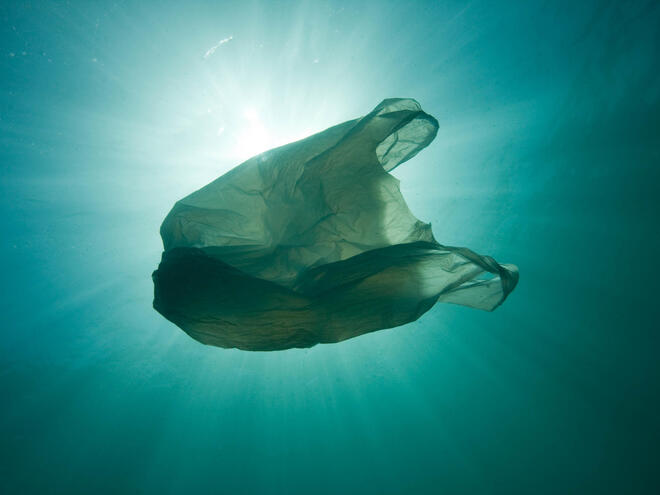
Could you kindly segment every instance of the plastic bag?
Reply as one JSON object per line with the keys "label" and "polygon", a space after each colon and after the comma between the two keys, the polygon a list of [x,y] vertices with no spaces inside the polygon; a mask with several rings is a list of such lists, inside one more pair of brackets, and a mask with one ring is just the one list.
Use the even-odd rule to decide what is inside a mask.
{"label": "plastic bag", "polygon": [[206,186],[177,202],[160,227],[165,250],[158,270],[153,273],[155,288],[154,308],[194,338],[206,344],[249,350],[277,350],[345,340],[365,333],[413,322],[440,300],[490,311],[501,304],[517,283],[518,273],[514,265],[500,265],[488,256],[480,256],[467,249],[442,246],[434,240],[430,226],[414,218],[399,191],[399,181],[388,172],[415,155],[435,138],[439,124],[412,99],[386,99],[365,117],[340,124],[302,140],[257,155]]}

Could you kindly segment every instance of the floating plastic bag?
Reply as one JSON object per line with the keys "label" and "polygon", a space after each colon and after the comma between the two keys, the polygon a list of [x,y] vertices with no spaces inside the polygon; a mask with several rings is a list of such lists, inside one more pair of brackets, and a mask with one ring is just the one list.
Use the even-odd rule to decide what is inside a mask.
{"label": "floating plastic bag", "polygon": [[155,286],[154,308],[198,341],[215,346],[248,350],[276,350],[336,342],[377,330],[398,326],[415,320],[439,301],[491,311],[502,303],[518,282],[518,271],[514,265],[500,265],[490,257],[478,255],[467,249],[442,246],[434,240],[430,226],[414,218],[399,191],[399,181],[388,172],[414,156],[435,138],[439,124],[412,99],[386,99],[365,117],[340,124],[302,140],[257,155],[175,204],[160,228],[165,250],[153,278]]}

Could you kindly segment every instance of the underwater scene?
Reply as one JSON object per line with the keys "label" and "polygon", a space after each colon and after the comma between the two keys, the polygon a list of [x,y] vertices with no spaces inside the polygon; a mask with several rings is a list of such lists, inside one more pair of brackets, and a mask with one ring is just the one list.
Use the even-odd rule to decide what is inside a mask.
{"label": "underwater scene", "polygon": [[660,255],[660,4],[654,1],[513,2],[459,1],[15,1],[0,5],[0,223],[1,241],[0,426],[0,494],[654,494],[660,490],[660,379],[657,289],[650,263]]}

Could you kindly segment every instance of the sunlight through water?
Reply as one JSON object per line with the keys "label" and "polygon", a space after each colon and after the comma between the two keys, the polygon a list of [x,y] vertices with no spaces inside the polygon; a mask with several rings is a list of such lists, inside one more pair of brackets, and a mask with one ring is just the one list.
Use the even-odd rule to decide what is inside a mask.
{"label": "sunlight through water", "polygon": [[[4,1],[0,7],[0,222],[2,238],[0,385],[4,399],[0,414],[0,494],[82,493],[213,494],[658,493],[660,375],[654,279],[647,268],[660,248],[657,225],[660,121],[658,66],[660,3],[652,0],[558,2],[276,0],[278,1]],[[393,171],[412,214],[430,225],[437,241],[516,263],[524,276],[505,304],[492,314],[439,303],[415,322],[334,344],[277,352],[249,353],[201,345],[154,311],[152,274],[161,260],[160,224],[174,203],[253,156],[366,114],[384,98],[413,98],[440,122],[437,137],[422,153]]]}

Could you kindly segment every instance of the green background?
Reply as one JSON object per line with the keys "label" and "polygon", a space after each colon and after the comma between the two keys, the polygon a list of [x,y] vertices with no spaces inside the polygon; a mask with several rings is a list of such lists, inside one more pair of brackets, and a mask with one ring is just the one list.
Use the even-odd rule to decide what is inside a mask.
{"label": "green background", "polygon": [[[0,6],[0,257],[3,266],[0,281],[0,492],[5,493],[262,493],[266,494],[357,493],[656,493],[659,477],[657,281],[660,141],[660,5],[656,2],[277,2],[14,2]],[[439,243],[465,247],[520,266],[521,282],[502,307],[491,313],[439,304],[417,322],[334,345],[272,353],[250,353],[202,346],[153,311],[151,274],[160,258],[159,224],[175,201],[220,175],[251,154],[365,114],[386,97],[413,97],[441,123],[435,143],[395,171],[413,214],[431,224]]]}

